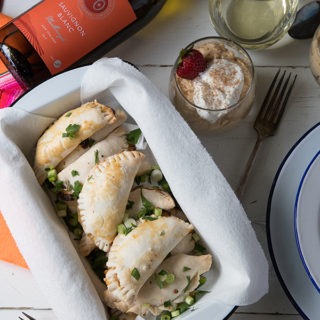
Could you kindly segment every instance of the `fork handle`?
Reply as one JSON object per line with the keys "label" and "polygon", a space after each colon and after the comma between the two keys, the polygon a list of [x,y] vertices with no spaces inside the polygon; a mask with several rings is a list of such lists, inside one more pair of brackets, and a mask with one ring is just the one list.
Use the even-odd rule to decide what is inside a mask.
{"label": "fork handle", "polygon": [[260,135],[258,135],[254,146],[251,152],[250,156],[247,161],[244,171],[241,177],[240,181],[236,190],[236,195],[237,195],[239,199],[241,199],[245,190],[249,174],[251,173],[252,167],[257,154],[257,152],[260,146],[262,139]]}

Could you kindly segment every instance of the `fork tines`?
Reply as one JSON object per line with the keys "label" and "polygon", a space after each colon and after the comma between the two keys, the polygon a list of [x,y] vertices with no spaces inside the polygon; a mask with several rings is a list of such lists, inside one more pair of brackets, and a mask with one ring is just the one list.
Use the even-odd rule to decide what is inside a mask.
{"label": "fork tines", "polygon": [[[24,312],[21,313],[28,319],[31,320],[37,320]],[[19,316],[19,319],[21,320],[25,320],[23,318]]]}
{"label": "fork tines", "polygon": [[[258,115],[257,120],[263,118],[277,125],[281,118],[290,95],[297,77],[297,75],[295,75],[289,87],[288,86],[291,76],[291,71],[288,75],[285,81],[286,70],[284,70],[277,84],[278,77],[280,73],[280,68],[276,74],[271,84],[265,97]],[[271,106],[275,106],[274,108]]]}

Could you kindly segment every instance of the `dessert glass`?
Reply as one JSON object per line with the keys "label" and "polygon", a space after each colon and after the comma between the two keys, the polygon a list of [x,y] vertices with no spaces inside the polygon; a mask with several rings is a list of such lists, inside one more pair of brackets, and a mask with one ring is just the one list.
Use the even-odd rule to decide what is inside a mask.
{"label": "dessert glass", "polygon": [[298,6],[299,0],[275,0],[271,1],[251,0],[209,0],[209,12],[214,28],[219,35],[235,41],[247,49],[264,49],[274,44],[283,38],[294,21]]}
{"label": "dessert glass", "polygon": [[311,44],[309,60],[310,66],[311,71],[318,84],[320,84],[320,27],[318,27],[313,37]]}
{"label": "dessert glass", "polygon": [[[207,69],[211,72],[207,77],[206,70],[198,75],[195,79],[191,80],[183,79],[176,74],[176,70],[179,64],[179,56],[177,59],[171,71],[169,86],[169,97],[177,110],[195,131],[208,131],[220,129],[235,123],[244,118],[249,112],[254,100],[255,94],[255,76],[254,67],[251,59],[247,52],[240,46],[231,40],[219,37],[205,37],[197,40],[189,44],[186,48],[193,48],[199,50],[202,54],[207,62]],[[205,82],[201,81],[205,78]]]}

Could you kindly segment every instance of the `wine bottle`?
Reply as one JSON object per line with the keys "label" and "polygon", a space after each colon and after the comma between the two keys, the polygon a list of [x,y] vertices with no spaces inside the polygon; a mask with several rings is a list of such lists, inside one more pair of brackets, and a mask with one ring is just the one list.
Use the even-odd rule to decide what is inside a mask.
{"label": "wine bottle", "polygon": [[26,91],[31,89],[52,76],[73,68],[91,63],[103,56],[110,50],[128,38],[152,20],[164,4],[166,0],[66,0],[62,1],[50,0],[42,0],[42,1],[0,29],[0,58],[22,88]]}

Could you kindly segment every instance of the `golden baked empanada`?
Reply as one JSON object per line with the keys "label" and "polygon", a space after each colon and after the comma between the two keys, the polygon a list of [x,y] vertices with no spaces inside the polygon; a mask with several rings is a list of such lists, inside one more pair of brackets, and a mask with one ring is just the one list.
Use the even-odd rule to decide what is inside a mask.
{"label": "golden baked empanada", "polygon": [[38,181],[42,184],[46,178],[46,168],[52,167],[56,167],[58,163],[74,150],[80,143],[105,126],[111,124],[116,120],[112,109],[95,101],[89,102],[75,109],[68,111],[53,123],[43,134],[39,139],[37,144],[35,157],[34,170]]}
{"label": "golden baked empanada", "polygon": [[107,304],[111,307],[115,307],[123,312],[127,312],[142,287],[168,254],[187,234],[193,230],[192,225],[174,217],[161,217],[152,221],[144,221],[135,228],[127,235],[118,234],[111,247],[109,254],[105,279],[108,288],[105,292],[105,299]]}
{"label": "golden baked empanada", "polygon": [[120,110],[115,110],[115,120],[111,125],[105,126],[89,137],[88,142],[87,140],[82,143],[75,148],[69,155],[60,162],[56,168],[59,173],[61,171],[75,161],[85,153],[86,153],[91,146],[96,143],[104,139],[114,130],[126,121],[127,117],[125,113]]}
{"label": "golden baked empanada", "polygon": [[128,146],[126,137],[126,133],[123,128],[119,127],[111,133],[103,140],[95,144],[85,153],[75,161],[67,167],[58,173],[58,180],[64,182],[64,186],[73,185],[76,180],[83,184],[88,177],[89,172],[96,164],[110,156],[121,152],[125,150]]}
{"label": "golden baked empanada", "polygon": [[97,246],[102,250],[108,252],[110,244],[113,240],[117,232],[117,226],[122,222],[124,215],[130,191],[132,187],[136,173],[144,157],[143,153],[136,151],[126,151],[109,157],[106,160],[98,164],[90,171],[87,179],[84,184],[78,200],[79,220],[86,234],[93,238]]}
{"label": "golden baked empanada", "polygon": [[[161,264],[141,289],[132,307],[130,307],[128,311],[142,315],[147,311],[151,311],[154,315],[158,315],[164,309],[163,306],[165,302],[170,301],[172,305],[178,302],[184,301],[185,297],[187,296],[199,286],[200,275],[206,272],[210,269],[212,263],[212,259],[211,255],[194,256],[180,253],[180,254],[173,255],[166,259]],[[174,275],[174,281],[171,283],[166,285],[161,288],[157,282],[156,277],[162,272],[166,272]],[[148,306],[147,310],[144,306]]]}

